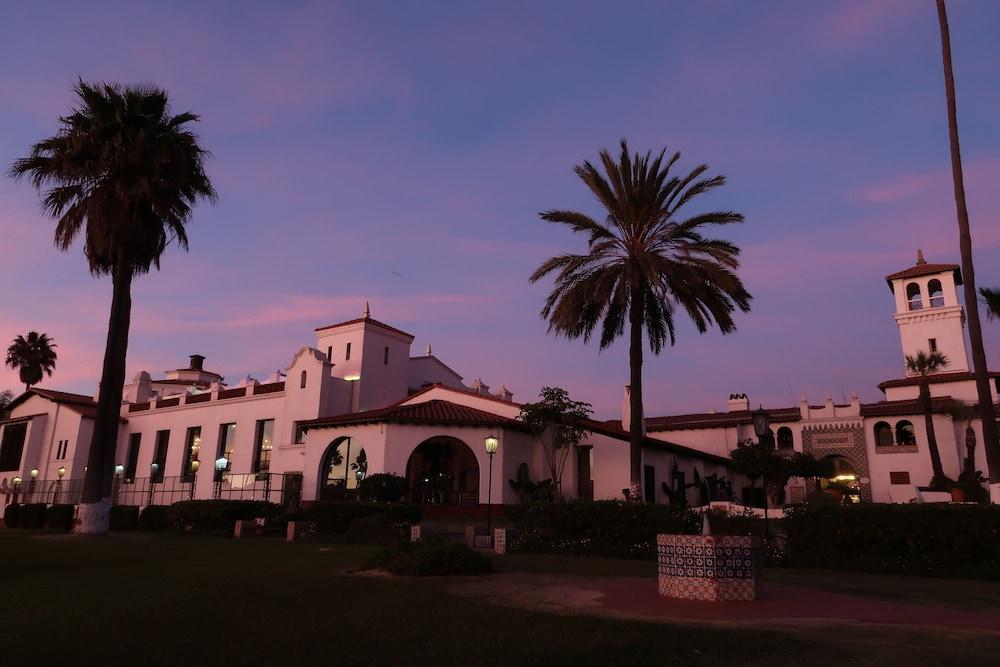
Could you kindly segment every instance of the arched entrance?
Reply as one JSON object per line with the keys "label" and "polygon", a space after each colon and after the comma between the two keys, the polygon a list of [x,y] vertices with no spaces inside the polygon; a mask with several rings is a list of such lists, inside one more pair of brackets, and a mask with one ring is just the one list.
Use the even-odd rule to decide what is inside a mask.
{"label": "arched entrance", "polygon": [[337,438],[330,442],[322,457],[318,473],[318,492],[317,497],[321,500],[343,500],[348,489],[356,488],[356,482],[350,472],[350,464],[360,447],[352,438],[344,436]]}
{"label": "arched entrance", "polygon": [[406,473],[412,502],[421,503],[462,504],[479,504],[479,466],[475,454],[465,443],[456,438],[448,436],[436,436],[421,443],[411,454],[408,460]]}
{"label": "arched entrance", "polygon": [[844,456],[832,455],[823,460],[830,462],[832,474],[829,478],[820,478],[820,488],[827,492],[847,502],[855,503],[860,502],[861,485],[859,476],[853,465]]}

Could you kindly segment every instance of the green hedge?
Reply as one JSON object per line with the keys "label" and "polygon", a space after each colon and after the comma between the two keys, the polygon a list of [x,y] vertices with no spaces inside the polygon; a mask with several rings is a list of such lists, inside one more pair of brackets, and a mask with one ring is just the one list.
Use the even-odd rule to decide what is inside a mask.
{"label": "green hedge", "polygon": [[194,500],[174,503],[167,510],[167,517],[171,530],[190,531],[232,534],[236,521],[260,518],[273,519],[281,513],[282,509],[279,505],[263,501],[237,500]]}
{"label": "green hedge", "polygon": [[1000,506],[977,506],[937,504],[881,504],[837,505],[805,503],[789,509],[783,526],[787,536],[784,552],[784,562],[791,567],[836,569],[929,576],[993,579],[1000,580]]}
{"label": "green hedge", "polygon": [[20,505],[11,503],[4,509],[4,527],[11,529],[16,528]]}
{"label": "green hedge", "polygon": [[371,561],[369,567],[377,567],[399,575],[418,576],[465,575],[489,573],[492,568],[492,562],[487,556],[472,549],[463,543],[429,539],[416,542],[402,542],[385,550]]}
{"label": "green hedge", "polygon": [[110,531],[134,531],[138,528],[139,520],[139,507],[132,505],[114,505],[110,511]]}
{"label": "green hedge", "polygon": [[690,534],[700,533],[702,523],[699,516],[689,510],[668,505],[605,500],[601,501],[572,501],[505,506],[505,515],[521,533],[514,550],[533,553],[553,553],[626,558],[651,559],[655,557],[655,542],[657,533]]}
{"label": "green hedge", "polygon": [[138,519],[138,526],[139,530],[148,531],[165,531],[169,526],[168,511],[168,506],[158,505],[150,505],[143,508]]}
{"label": "green hedge", "polygon": [[47,508],[45,516],[46,526],[49,530],[68,531],[72,530],[75,513],[75,506],[70,504],[51,505]]}
{"label": "green hedge", "polygon": [[408,490],[408,483],[406,478],[389,473],[375,473],[363,479],[358,485],[358,494],[361,500],[379,502],[398,502],[404,499]]}
{"label": "green hedge", "polygon": [[46,504],[42,503],[33,503],[31,504],[24,504],[19,507],[17,514],[17,527],[25,529],[43,529],[45,522],[46,508]]}
{"label": "green hedge", "polygon": [[392,526],[396,524],[408,524],[419,523],[421,516],[421,507],[413,505],[366,503],[317,502],[304,509],[304,519],[316,523],[317,533],[327,536],[345,536],[353,526],[357,529],[359,523],[370,526],[377,520],[369,518],[364,522],[358,522],[362,518],[378,516],[384,526]]}

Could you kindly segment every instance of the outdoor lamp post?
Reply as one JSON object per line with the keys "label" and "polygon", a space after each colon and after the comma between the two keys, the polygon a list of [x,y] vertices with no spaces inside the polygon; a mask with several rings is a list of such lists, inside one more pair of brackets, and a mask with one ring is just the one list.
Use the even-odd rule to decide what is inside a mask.
{"label": "outdoor lamp post", "polygon": [[223,475],[224,472],[228,466],[229,460],[225,457],[220,457],[215,461],[216,477],[215,499],[221,498]]}
{"label": "outdoor lamp post", "polygon": [[21,476],[16,476],[12,479],[13,489],[13,503],[17,504],[19,488],[22,480]]}
{"label": "outdoor lamp post", "polygon": [[120,492],[121,486],[121,478],[124,471],[124,465],[120,464],[116,464],[114,468],[115,478],[114,493],[115,503],[117,503]]}
{"label": "outdoor lamp post", "polygon": [[487,509],[487,532],[491,544],[493,539],[492,535],[491,520],[491,500],[492,478],[492,471],[493,457],[498,448],[499,442],[498,438],[493,435],[488,435],[484,440],[485,451],[489,456],[488,498]]}
{"label": "outdoor lamp post", "polygon": [[194,499],[197,482],[197,474],[200,467],[200,463],[197,459],[190,462],[191,478],[191,487],[189,497],[190,501]]}
{"label": "outdoor lamp post", "polygon": [[159,464],[156,462],[152,462],[150,468],[150,477],[149,490],[148,505],[152,505],[154,496],[154,488],[157,478],[157,473],[159,469]]}
{"label": "outdoor lamp post", "polygon": [[28,492],[29,500],[33,495],[35,488],[37,479],[39,472],[37,468],[30,469],[30,480],[28,488]]}
{"label": "outdoor lamp post", "polygon": [[[754,431],[758,439],[758,443],[762,446],[770,446],[769,440],[765,445],[765,438],[770,438],[770,414],[760,404],[759,408],[751,413]],[[765,542],[769,541],[769,517],[768,510],[769,502],[766,483],[766,477],[762,475],[762,483],[764,494]]]}
{"label": "outdoor lamp post", "polygon": [[58,504],[59,494],[60,496],[62,485],[62,480],[66,472],[66,468],[64,466],[60,466],[57,470],[57,478],[53,500],[53,504]]}

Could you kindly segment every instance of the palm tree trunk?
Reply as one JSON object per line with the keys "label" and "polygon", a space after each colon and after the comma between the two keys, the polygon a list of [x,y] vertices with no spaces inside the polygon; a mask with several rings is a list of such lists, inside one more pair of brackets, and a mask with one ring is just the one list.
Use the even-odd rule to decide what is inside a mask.
{"label": "palm tree trunk", "polygon": [[943,484],[945,478],[935,434],[929,384],[924,378],[920,383],[919,390],[920,405],[923,412],[925,423],[925,428],[932,468],[932,474],[931,487],[936,489]]}
{"label": "palm tree trunk", "polygon": [[644,303],[641,291],[633,288],[630,301],[630,344],[629,348],[630,370],[630,407],[629,449],[630,457],[630,499],[637,502],[641,501],[642,453],[643,428],[642,371],[643,355],[642,342]]}
{"label": "palm tree trunk", "polygon": [[955,88],[951,56],[949,28],[944,0],[936,0],[941,34],[944,75],[945,80],[954,193],[960,237],[961,264],[964,281],[964,295],[978,399],[978,409],[981,422],[990,483],[1000,483],[1000,443],[998,439],[979,314],[972,254],[972,244],[965,196],[957,122]]}
{"label": "palm tree trunk", "polygon": [[130,270],[124,262],[119,262],[112,274],[113,292],[106,347],[92,439],[88,456],[88,464],[81,503],[79,532],[94,534],[103,533],[108,530],[118,430],[125,372],[131,305],[130,291],[132,275]]}

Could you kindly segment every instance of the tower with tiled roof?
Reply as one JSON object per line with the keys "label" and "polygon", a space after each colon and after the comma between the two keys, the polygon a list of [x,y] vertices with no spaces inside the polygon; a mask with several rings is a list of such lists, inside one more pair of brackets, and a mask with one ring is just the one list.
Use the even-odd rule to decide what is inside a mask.
{"label": "tower with tiled roof", "polygon": [[963,307],[958,300],[957,286],[962,284],[961,268],[956,264],[933,264],[926,261],[921,250],[917,250],[917,263],[906,269],[886,276],[886,281],[894,295],[896,310],[894,318],[899,329],[903,357],[915,355],[920,351],[928,352],[937,351],[947,356],[949,362],[943,372],[969,371],[969,365],[965,334],[965,316]]}

